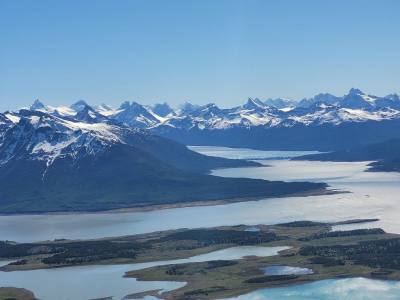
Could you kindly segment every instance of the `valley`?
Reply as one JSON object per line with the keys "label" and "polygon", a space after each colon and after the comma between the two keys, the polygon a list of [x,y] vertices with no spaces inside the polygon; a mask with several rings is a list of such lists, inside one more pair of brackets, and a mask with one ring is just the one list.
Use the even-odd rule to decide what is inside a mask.
{"label": "valley", "polygon": [[[152,236],[156,238],[176,232],[183,232],[203,228],[207,231],[213,228],[241,230],[257,227],[272,229],[275,224],[307,219],[320,222],[316,226],[300,228],[309,236],[314,230],[323,232],[327,228],[324,224],[328,221],[332,223],[353,219],[367,219],[374,218],[373,222],[341,222],[331,227],[333,231],[375,228],[383,227],[386,232],[400,233],[400,228],[396,216],[396,193],[399,178],[395,173],[376,173],[364,172],[369,162],[315,162],[275,160],[283,154],[267,152],[258,154],[259,162],[270,167],[249,167],[214,170],[213,174],[226,177],[268,178],[272,180],[326,182],[335,190],[352,192],[339,194],[302,197],[276,198],[214,206],[175,208],[153,211],[112,213],[0,216],[0,234],[7,239],[25,243],[48,244],[52,245],[63,244],[71,248],[77,238],[85,245],[84,249],[93,244],[120,240],[130,243],[138,237]],[[43,254],[28,259],[27,264],[16,265],[12,268],[31,269],[26,271],[0,272],[0,278],[10,286],[25,287],[45,300],[52,299],[50,290],[40,284],[40,278],[56,282],[62,278],[74,278],[79,273],[80,281],[70,280],[70,289],[62,291],[66,295],[79,289],[82,299],[75,295],[74,299],[84,300],[114,295],[114,299],[119,299],[126,295],[156,295],[155,290],[163,290],[164,295],[178,295],[182,291],[198,290],[190,297],[204,297],[204,289],[211,299],[217,295],[229,297],[250,292],[261,287],[312,281],[323,283],[320,279],[335,278],[330,284],[346,284],[337,275],[370,277],[375,279],[371,285],[378,284],[382,278],[395,278],[396,271],[389,274],[375,273],[376,267],[357,265],[349,271],[349,265],[326,268],[318,264],[311,266],[306,255],[282,257],[278,256],[239,259],[239,265],[234,264],[208,269],[206,261],[212,259],[223,260],[231,257],[227,252],[197,260],[179,261],[183,258],[195,257],[236,246],[229,243],[176,251],[173,243],[163,251],[157,252],[158,247],[151,251],[143,249],[141,254],[134,257],[98,259],[84,262],[77,252],[68,258],[70,262],[61,264],[62,268],[55,268],[38,263]],[[235,284],[254,277],[263,277],[258,267],[260,265],[289,265],[293,267],[311,268],[319,274],[282,277],[277,281],[264,278],[262,283],[248,283],[238,285],[239,289],[234,289],[229,292],[220,288],[209,290],[207,281],[202,281],[201,286],[182,286],[178,278],[202,275],[187,274],[207,267],[207,272],[216,272],[220,277],[224,268],[232,275],[236,267],[254,266],[250,277],[236,277]],[[355,230],[355,236],[326,236],[308,241],[286,239],[257,244],[267,249],[271,247],[309,245],[329,245],[339,242],[344,245],[352,240],[356,243],[363,240],[397,237],[378,231],[371,231],[371,236]],[[219,150],[221,156],[246,158],[253,152],[226,148]],[[160,260],[169,264],[182,265],[182,274],[166,275],[167,266],[157,266]],[[97,295],[82,286],[82,281],[88,287],[101,285]],[[375,187],[386,186],[387,194],[382,194],[381,190]],[[129,271],[134,278],[123,278],[124,273]],[[213,151],[211,147],[200,149],[208,152]],[[138,281],[137,276],[151,281]],[[275,294],[275,288],[267,290]],[[113,254],[118,252],[108,247]],[[29,221],[29,227],[23,224]],[[379,197],[380,203],[375,202]]]}
{"label": "valley", "polygon": [[[345,278],[381,280],[398,280],[397,251],[400,229],[396,209],[399,174],[383,172],[375,165],[392,162],[397,156],[395,147],[387,147],[387,142],[335,152],[298,151],[304,147],[296,143],[296,151],[272,151],[204,146],[187,147],[167,138],[155,135],[152,128],[141,129],[106,114],[105,109],[93,108],[81,101],[68,108],[50,108],[38,102],[32,108],[4,114],[0,150],[0,237],[0,259],[7,260],[0,269],[0,279],[7,288],[3,293],[46,300],[61,296],[55,290],[43,285],[43,281],[56,283],[68,279],[69,285],[62,289],[62,297],[80,300],[159,297],[166,299],[213,299],[231,297],[245,297],[261,288],[285,286]],[[340,123],[333,126],[364,126],[374,119]],[[125,104],[122,116],[132,117],[133,104]],[[289,130],[279,126],[270,130]],[[250,106],[253,112],[261,107]],[[332,125],[318,124],[319,128]],[[295,130],[296,126],[290,128],[291,135]]]}
{"label": "valley", "polygon": [[138,208],[151,206],[192,203],[198,201],[208,201],[286,196],[302,193],[309,194],[324,193],[327,186],[323,183],[312,183],[308,182],[286,183],[281,181],[223,178],[206,174],[212,169],[251,166],[262,167],[259,162],[206,156],[190,150],[186,146],[143,130],[119,123],[102,115],[86,104],[80,104],[79,109],[74,115],[62,115],[58,112],[50,113],[34,109],[22,109],[11,117],[6,113],[6,128],[1,131],[0,146],[0,213],[6,214],[85,211],[100,211],[127,208]]}
{"label": "valley", "polygon": [[[240,295],[264,287],[276,287],[282,285],[295,284],[331,278],[360,277],[379,279],[400,279],[399,267],[395,263],[400,242],[399,235],[386,233],[378,228],[347,231],[331,231],[335,224],[304,221],[298,221],[283,224],[247,226],[241,225],[211,228],[187,229],[97,240],[85,240],[77,241],[63,240],[51,242],[23,244],[5,243],[0,244],[0,258],[14,258],[16,261],[3,266],[0,270],[7,273],[0,276],[6,282],[8,272],[25,272],[29,270],[56,268],[60,271],[69,266],[120,264],[127,270],[125,276],[128,281],[131,276],[139,283],[143,280],[153,282],[188,282],[179,288],[156,294],[164,299],[216,299]],[[375,220],[348,220],[339,224],[358,224],[375,222]],[[131,299],[154,294],[155,290],[129,295]],[[284,266],[270,274],[262,271],[269,266]],[[234,254],[238,249],[244,249],[241,255]]]}
{"label": "valley", "polygon": [[399,88],[400,52],[400,0],[363,1],[359,0],[327,1],[221,0],[217,1],[153,0],[60,0],[54,1],[0,0],[0,268],[0,300],[400,300],[400,92]]}

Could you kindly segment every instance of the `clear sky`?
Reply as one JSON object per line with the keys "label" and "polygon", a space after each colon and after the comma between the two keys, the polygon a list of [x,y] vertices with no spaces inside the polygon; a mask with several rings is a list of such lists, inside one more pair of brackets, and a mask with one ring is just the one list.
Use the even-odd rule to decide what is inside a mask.
{"label": "clear sky", "polygon": [[187,100],[200,104],[214,102],[223,107],[241,104],[249,97],[286,97],[299,99],[321,92],[330,92],[342,96],[350,87],[357,87],[369,93],[381,95],[400,91],[400,0],[338,0],[334,1],[312,0],[239,1],[231,0],[166,0],[108,0],[65,0],[0,0],[0,110],[13,109],[28,105],[37,98],[50,105],[69,104],[79,99],[95,104],[103,102],[116,106],[125,100],[134,100],[145,104],[166,101],[174,106]]}

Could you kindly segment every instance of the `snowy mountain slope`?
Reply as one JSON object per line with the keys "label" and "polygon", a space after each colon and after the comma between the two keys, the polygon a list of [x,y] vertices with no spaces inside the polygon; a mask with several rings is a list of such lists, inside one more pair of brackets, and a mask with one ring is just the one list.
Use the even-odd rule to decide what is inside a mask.
{"label": "snowy mountain slope", "polygon": [[346,95],[341,99],[339,100],[338,105],[339,106],[343,108],[358,109],[366,109],[366,110],[374,108],[375,100],[379,97],[364,94],[361,90],[352,88],[347,95]]}
{"label": "snowy mountain slope", "polygon": [[205,172],[213,168],[249,165],[258,165],[252,162],[230,160],[204,156],[190,150],[182,145],[164,138],[152,135],[149,131],[126,125],[104,116],[93,110],[90,106],[86,105],[72,117],[59,115],[55,112],[50,113],[44,112],[42,108],[38,110],[23,109],[12,115],[13,122],[9,119],[12,114],[0,115],[0,120],[4,120],[4,130],[1,130],[3,137],[3,141],[0,146],[0,166],[5,164],[12,159],[26,159],[43,161],[49,167],[56,159],[68,158],[73,162],[88,156],[95,156],[115,145],[129,145],[147,152],[156,158],[175,167],[190,171]]}
{"label": "snowy mountain slope", "polygon": [[10,127],[14,124],[5,114],[1,114],[0,112],[0,145],[2,144],[2,140],[5,133],[8,128]]}
{"label": "snowy mountain slope", "polygon": [[87,105],[73,107],[77,112],[72,116],[62,116],[55,110],[40,106],[12,113],[0,114],[0,127],[2,135],[0,146],[0,213],[56,211],[97,210],[192,201],[215,200],[243,197],[270,197],[324,188],[324,184],[272,182],[261,180],[222,178],[203,174],[214,168],[242,166],[259,166],[259,163],[205,156],[190,150],[185,146],[168,139],[154,135],[148,131],[126,125],[106,117]]}
{"label": "snowy mountain slope", "polygon": [[171,114],[173,115],[175,113],[173,109],[165,102],[163,103],[159,103],[152,106],[151,109],[153,112],[159,116],[164,117],[166,117]]}
{"label": "snowy mountain slope", "polygon": [[26,158],[37,159],[45,162],[47,166],[51,165],[55,159],[68,156],[73,159],[76,159],[88,155],[95,155],[109,144],[122,142],[120,138],[120,128],[106,123],[98,123],[84,122],[78,119],[70,119],[62,118],[39,111],[22,110],[18,113],[20,118],[18,123],[11,127],[4,133],[2,145],[0,147],[0,165],[6,164],[9,160]]}
{"label": "snowy mountain slope", "polygon": [[[76,110],[72,108],[75,105],[71,105],[71,107],[69,107],[65,106],[55,107],[46,105],[41,102],[41,101],[37,99],[34,102],[29,108],[31,110],[35,110],[47,113],[52,114],[63,116],[73,116],[75,115],[77,111]],[[76,107],[77,109],[79,102],[81,105],[83,101],[78,101]]]}
{"label": "snowy mountain slope", "polygon": [[147,128],[151,127],[160,122],[163,118],[153,113],[150,109],[135,102],[124,102],[120,107],[115,114],[110,115],[108,116],[122,123],[132,126],[140,128]]}
{"label": "snowy mountain slope", "polygon": [[[155,134],[170,138],[186,144],[214,144],[224,146],[233,145],[232,139],[240,141],[245,146],[268,148],[287,147],[291,148],[297,146],[301,148],[327,150],[331,147],[335,148],[340,144],[344,145],[350,141],[340,136],[346,136],[347,132],[342,132],[342,128],[350,128],[358,135],[353,138],[356,144],[373,139],[375,143],[381,141],[383,137],[396,137],[396,125],[400,118],[400,100],[398,95],[393,94],[382,97],[368,95],[357,89],[351,89],[346,95],[339,97],[326,93],[322,93],[310,98],[297,102],[285,99],[269,99],[264,101],[257,98],[250,98],[241,106],[229,108],[220,108],[216,104],[196,105],[186,102],[176,110],[172,110],[166,103],[152,106],[147,106],[134,102],[125,102],[117,108],[113,108],[104,104],[93,108],[81,100],[68,107],[66,106],[54,107],[46,105],[37,100],[27,111],[44,113],[61,120],[73,120],[88,124],[104,123],[110,126],[147,129]],[[3,119],[8,125],[19,122],[21,116],[17,113],[3,113]],[[376,140],[365,132],[363,128],[369,128],[375,132]],[[296,135],[308,136],[304,141],[297,141]],[[265,143],[265,138],[269,138],[269,147]],[[285,144],[278,139],[288,139]],[[337,135],[334,142],[331,134]]]}
{"label": "snowy mountain slope", "polygon": [[226,109],[220,109],[214,104],[210,104],[198,107],[191,107],[190,110],[177,110],[174,115],[170,115],[159,122],[153,122],[149,128],[157,132],[164,132],[171,129],[190,130],[216,130],[236,128],[248,128],[261,126],[265,128],[301,126],[317,126],[321,124],[329,124],[336,125],[349,122],[364,122],[396,119],[400,117],[400,101],[397,95],[383,97],[367,96],[358,90],[352,89],[348,94],[341,98],[328,94],[320,94],[311,99],[303,100],[295,107],[278,108],[270,106],[258,99],[249,99],[243,106]]}
{"label": "snowy mountain slope", "polygon": [[212,106],[193,107],[183,113],[178,110],[175,115],[150,128],[155,133],[190,145],[208,145],[244,147],[279,150],[319,150],[326,151],[364,145],[374,142],[380,142],[386,139],[400,137],[399,125],[400,121],[400,100],[398,95],[394,94],[382,97],[368,95],[356,89],[352,89],[341,98],[330,94],[319,94],[312,98],[301,101],[295,106],[276,108],[256,99],[250,99],[242,106],[226,109],[219,109],[213,108],[212,113],[203,113]]}
{"label": "snowy mountain slope", "polygon": [[[257,98],[249,98],[244,105],[231,108],[219,108],[216,104],[212,103],[200,106],[186,103],[176,110],[171,109],[166,103],[152,106],[145,106],[135,102],[124,102],[119,108],[115,109],[103,104],[93,109],[89,109],[92,116],[100,120],[102,116],[133,127],[149,129],[157,133],[167,132],[171,130],[220,130],[236,128],[249,128],[262,126],[264,128],[301,126],[317,126],[323,124],[339,125],[343,123],[377,121],[398,119],[400,115],[400,100],[398,95],[394,94],[382,97],[368,95],[357,89],[351,89],[347,95],[339,97],[326,93],[296,102],[288,99],[268,99],[264,101]],[[37,101],[30,108],[58,116],[73,116],[84,108],[90,107],[83,101],[79,101],[69,107],[49,107]]]}
{"label": "snowy mountain slope", "polygon": [[283,98],[276,98],[274,99],[270,98],[264,101],[263,101],[267,106],[271,106],[276,108],[279,109],[283,109],[297,106],[298,104],[298,102],[294,100]]}
{"label": "snowy mountain slope", "polygon": [[337,105],[341,98],[328,93],[320,93],[311,98],[302,99],[296,106],[298,107],[302,107],[306,108],[312,106],[316,104],[321,103],[329,105]]}
{"label": "snowy mountain slope", "polygon": [[103,104],[94,108],[81,100],[70,106],[48,106],[36,100],[32,106],[19,111],[0,114],[0,212],[78,210],[92,210],[188,201],[223,199],[237,197],[274,196],[324,187],[323,185],[303,183],[293,184],[236,179],[223,179],[203,174],[214,168],[242,166],[257,166],[257,163],[204,156],[190,150],[182,144],[211,145],[279,150],[341,150],[384,141],[393,138],[400,138],[400,100],[397,94],[380,97],[368,95],[357,89],[351,89],[348,94],[338,97],[328,94],[321,94],[297,103],[283,100],[276,104],[251,97],[243,105],[230,108],[220,108],[216,104],[196,105],[186,103],[174,111],[166,104],[146,106],[133,102],[125,102],[117,109]]}

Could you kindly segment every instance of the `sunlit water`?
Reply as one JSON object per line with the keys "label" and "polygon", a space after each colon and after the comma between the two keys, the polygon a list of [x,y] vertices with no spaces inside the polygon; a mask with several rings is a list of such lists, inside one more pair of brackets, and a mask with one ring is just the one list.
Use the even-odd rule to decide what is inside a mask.
{"label": "sunlit water", "polygon": [[336,229],[347,229],[367,227],[383,227],[387,232],[400,233],[400,208],[398,204],[400,199],[400,173],[370,172],[363,172],[367,169],[368,162],[345,163],[341,162],[313,162],[307,161],[267,160],[271,167],[232,169],[226,169],[214,171],[215,175],[230,177],[244,177],[274,180],[299,181],[320,181],[328,183],[331,189],[351,192],[347,193],[327,196],[301,197],[289,198],[274,200],[266,204],[270,218],[275,221],[302,219],[324,221],[335,221],[360,218],[380,218],[379,222],[341,226]]}
{"label": "sunlit water", "polygon": [[346,163],[268,160],[269,167],[226,169],[214,171],[214,175],[259,178],[276,180],[299,181],[303,180],[327,182],[332,188],[351,192],[352,193],[307,197],[278,198],[215,206],[178,208],[146,212],[48,215],[0,216],[0,239],[4,240],[25,241],[34,241],[61,238],[93,238],[134,234],[170,229],[204,227],[243,224],[253,225],[262,223],[269,224],[305,219],[324,221],[335,221],[358,218],[380,218],[381,222],[371,223],[371,226],[379,226],[390,232],[400,233],[400,173],[363,172],[366,168],[367,163]]}
{"label": "sunlit water", "polygon": [[[142,233],[169,229],[205,227],[242,224],[253,225],[264,223],[269,224],[298,220],[337,221],[360,218],[379,218],[381,221],[362,225],[344,225],[339,228],[381,227],[389,232],[400,233],[400,204],[400,173],[372,173],[364,172],[368,163],[341,163],[276,160],[277,157],[288,157],[287,154],[250,152],[253,150],[207,147],[203,147],[196,150],[209,154],[234,158],[267,159],[263,162],[271,167],[226,169],[213,171],[216,176],[262,178],[270,180],[303,181],[326,181],[332,189],[348,191],[352,193],[306,197],[279,198],[215,206],[182,208],[136,213],[112,213],[49,215],[5,216],[0,217],[0,240],[31,241],[45,240],[57,238],[91,238]],[[137,282],[133,279],[120,278],[122,273],[132,269],[132,265],[124,266],[99,266],[33,271],[30,277],[28,272],[13,272],[11,277],[0,277],[1,285],[18,282],[22,287],[58,294],[60,283],[72,293],[70,299],[81,299],[77,295],[96,297],[111,295],[121,297],[129,293],[153,289],[177,288],[181,283]],[[357,278],[351,279],[323,281],[306,285],[264,290],[245,295],[238,299],[400,299],[400,285],[396,282],[371,281]],[[4,278],[12,278],[11,281],[4,281]],[[93,291],[99,291],[99,296],[95,295]]]}
{"label": "sunlit water", "polygon": [[199,152],[205,155],[236,159],[260,160],[273,159],[286,159],[309,154],[321,153],[317,151],[269,151],[257,150],[245,148],[235,148],[202,146],[188,146],[191,150]]}
{"label": "sunlit water", "polygon": [[350,279],[325,280],[299,285],[285,287],[265,289],[259,290],[239,297],[229,298],[229,300],[396,300],[400,298],[400,283],[396,281],[385,281],[360,278],[352,278]]}
{"label": "sunlit water", "polygon": [[[165,291],[176,289],[185,285],[185,283],[178,282],[138,281],[134,278],[123,278],[124,272],[143,269],[151,267],[173,264],[179,264],[191,262],[199,262],[224,259],[227,260],[239,259],[246,256],[268,256],[275,255],[280,251],[287,249],[289,247],[270,247],[244,246],[242,247],[234,247],[196,256],[186,259],[159,261],[144,263],[117,265],[91,266],[70,267],[53,269],[12,272],[0,272],[0,286],[10,286],[26,288],[34,292],[36,296],[42,300],[84,300],[112,296],[114,300],[121,299],[129,294],[158,289]],[[0,265],[6,264],[1,262]]]}
{"label": "sunlit water", "polygon": [[264,275],[270,275],[268,276],[277,275],[306,275],[313,274],[313,270],[308,268],[295,267],[289,266],[268,266],[260,269],[264,272]]}

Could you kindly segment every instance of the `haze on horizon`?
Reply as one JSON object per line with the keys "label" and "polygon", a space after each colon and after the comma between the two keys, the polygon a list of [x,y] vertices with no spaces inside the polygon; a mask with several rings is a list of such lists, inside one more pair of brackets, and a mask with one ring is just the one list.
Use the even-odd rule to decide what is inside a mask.
{"label": "haze on horizon", "polygon": [[24,1],[0,1],[0,111],[10,110],[29,105],[37,98],[49,105],[70,104],[81,98],[92,104],[106,103],[115,106],[126,100],[149,104],[165,101],[174,106],[188,100],[197,104],[213,102],[223,107],[243,104],[248,97],[301,99],[322,92],[343,95],[353,86],[370,94],[383,95],[399,92],[400,44],[397,34],[400,23],[397,13],[400,8],[400,2],[395,0],[369,1],[354,0],[350,1],[243,1],[141,1]]}

